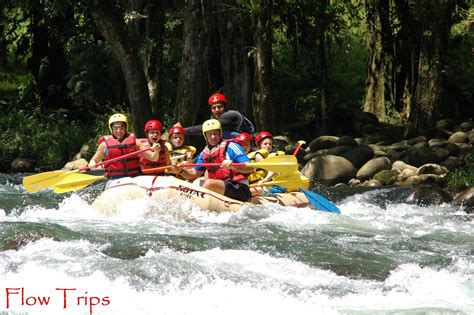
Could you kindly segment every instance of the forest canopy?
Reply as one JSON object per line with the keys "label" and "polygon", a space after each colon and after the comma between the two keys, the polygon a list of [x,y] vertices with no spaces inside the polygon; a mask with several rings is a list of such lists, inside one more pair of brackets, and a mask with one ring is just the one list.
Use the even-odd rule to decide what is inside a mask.
{"label": "forest canopy", "polygon": [[224,92],[232,108],[240,111],[255,122],[257,129],[309,138],[324,134],[354,133],[346,121],[361,111],[373,114],[380,122],[400,126],[406,137],[429,132],[437,120],[444,118],[459,120],[474,116],[474,9],[470,1],[440,0],[369,0],[361,1],[339,0],[285,0],[202,0],[174,1],[82,0],[78,1],[56,0],[0,1],[0,105],[3,111],[0,121],[2,147],[0,170],[8,170],[11,161],[18,156],[35,159],[41,169],[60,167],[86,143],[94,146],[98,136],[107,132],[106,119],[113,112],[125,112],[131,119],[134,131],[141,135],[145,121],[159,118],[167,128],[178,121],[187,126],[200,123],[209,117],[207,98],[214,92]]}

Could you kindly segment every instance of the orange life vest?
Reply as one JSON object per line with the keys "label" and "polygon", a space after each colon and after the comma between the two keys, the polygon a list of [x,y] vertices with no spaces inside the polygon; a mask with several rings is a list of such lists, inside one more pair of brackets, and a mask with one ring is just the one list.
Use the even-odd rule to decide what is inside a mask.
{"label": "orange life vest", "polygon": [[[142,171],[146,169],[154,168],[164,166],[166,166],[166,160],[165,141],[161,139],[159,140],[160,148],[159,157],[157,161],[156,162],[148,160],[146,157],[142,156],[140,158],[140,166]],[[150,144],[148,140],[148,139],[143,138],[138,139],[144,144],[146,148],[150,148]],[[166,171],[164,170],[158,170],[160,171],[155,171],[152,173],[146,173],[149,174],[158,175],[163,173]]]}
{"label": "orange life vest", "polygon": [[[223,169],[218,166],[207,169],[208,173],[208,177],[212,179],[229,180],[234,183],[243,181],[247,179],[248,175],[239,172],[235,170],[227,169]],[[214,147],[211,150],[208,145],[204,148],[202,156],[204,163],[220,163],[226,159],[226,150],[228,145],[231,141],[227,140],[223,140],[219,145]]]}
{"label": "orange life vest", "polygon": [[[107,148],[107,154],[104,159],[106,161],[127,154],[137,151],[136,142],[136,137],[133,133],[129,133],[121,142],[109,135],[103,137],[103,141],[105,141]],[[125,176],[135,176],[140,174],[139,158],[136,156],[134,157],[126,158],[118,160],[109,164],[105,166],[106,170],[105,175],[106,177]]]}

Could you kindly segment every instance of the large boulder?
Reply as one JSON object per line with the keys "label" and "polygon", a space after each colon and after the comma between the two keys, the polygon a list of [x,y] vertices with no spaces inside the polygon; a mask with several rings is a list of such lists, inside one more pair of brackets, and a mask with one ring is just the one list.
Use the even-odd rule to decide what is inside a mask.
{"label": "large boulder", "polygon": [[63,171],[67,171],[79,169],[88,165],[88,161],[83,158],[80,158],[80,159],[68,162],[69,163],[66,163],[62,169]]}
{"label": "large boulder", "polygon": [[394,183],[396,179],[396,177],[400,174],[396,171],[394,170],[382,170],[375,174],[372,179],[378,181],[384,185],[390,185]]}
{"label": "large boulder", "polygon": [[438,156],[429,148],[422,148],[420,149],[414,149],[410,150],[410,153],[405,157],[404,161],[409,164],[418,167],[424,164],[431,163],[438,163]]}
{"label": "large boulder", "polygon": [[462,209],[468,213],[473,213],[474,211],[474,187],[470,187],[465,190],[457,195],[454,199],[454,204],[462,207]]}
{"label": "large boulder", "polygon": [[333,136],[328,136],[324,135],[326,136],[321,136],[313,140],[309,143],[309,147],[311,152],[314,152],[321,149],[326,149],[334,147],[339,139],[339,137]]}
{"label": "large boulder", "polygon": [[456,143],[469,143],[469,137],[467,133],[459,131],[452,134],[448,139],[449,142]]}
{"label": "large boulder", "polygon": [[19,158],[14,159],[11,164],[11,172],[33,172],[35,169],[37,162],[34,160],[26,158],[22,158],[18,157]]}
{"label": "large boulder", "polygon": [[382,170],[388,170],[391,168],[391,164],[390,160],[386,157],[377,157],[379,158],[374,158],[370,160],[361,167],[356,174],[356,178],[360,180],[366,180],[373,177],[377,173]]}
{"label": "large boulder", "polygon": [[356,170],[350,161],[340,156],[328,155],[321,155],[313,158],[306,164],[302,170],[302,174],[310,179],[310,181],[319,181],[323,184],[328,185],[333,185],[337,183],[344,183],[356,175]]}
{"label": "large boulder", "polygon": [[354,167],[358,168],[362,167],[365,163],[374,157],[374,153],[373,152],[369,147],[364,145],[361,145],[349,151],[342,154],[341,153],[341,157],[343,157],[351,162]]}
{"label": "large boulder", "polygon": [[406,194],[404,202],[411,204],[416,204],[422,206],[439,205],[445,203],[452,203],[452,196],[445,191],[439,188],[431,186],[418,186],[416,187],[412,187]]}

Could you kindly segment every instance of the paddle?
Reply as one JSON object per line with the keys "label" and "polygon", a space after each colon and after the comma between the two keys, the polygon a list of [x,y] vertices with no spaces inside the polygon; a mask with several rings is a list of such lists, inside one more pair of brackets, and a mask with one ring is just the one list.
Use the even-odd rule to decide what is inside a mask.
{"label": "paddle", "polygon": [[297,142],[298,144],[293,154],[291,155],[296,156],[304,144],[306,144],[306,142],[302,140],[300,140]]}
{"label": "paddle", "polygon": [[[278,173],[292,173],[298,171],[298,165],[296,157],[291,155],[284,155],[278,156],[270,157],[258,162],[238,163],[231,163],[230,166],[241,166],[252,167],[257,169],[259,168]],[[197,166],[206,168],[211,167],[220,166],[222,163],[190,163],[188,164],[182,164],[181,167],[192,167]]]}
{"label": "paddle", "polygon": [[[89,171],[90,167],[86,166],[76,170],[70,171],[51,171],[37,174],[29,176],[23,178],[23,185],[28,192],[36,192],[50,187],[54,185],[60,181],[64,179],[64,177],[70,174],[76,174],[74,173]],[[151,147],[146,149],[140,150],[111,159],[96,164],[96,167],[108,164],[122,159],[131,157],[136,156],[146,151],[151,150]]]}
{"label": "paddle", "polygon": [[273,180],[268,182],[264,182],[261,186],[257,183],[251,184],[250,187],[268,186],[275,185],[281,186],[286,188],[289,190],[297,190],[297,189],[305,187],[305,185],[302,180],[298,173],[285,173],[275,176]]}
{"label": "paddle", "polygon": [[303,192],[308,200],[311,204],[312,206],[318,210],[340,214],[340,209],[331,202],[322,196],[318,194],[302,188],[300,188],[299,191]]}
{"label": "paddle", "polygon": [[53,191],[59,194],[77,190],[81,189],[97,181],[102,180],[106,178],[105,176],[98,176],[90,175],[82,173],[73,173],[75,174],[70,174],[66,176],[61,180],[53,185]]}

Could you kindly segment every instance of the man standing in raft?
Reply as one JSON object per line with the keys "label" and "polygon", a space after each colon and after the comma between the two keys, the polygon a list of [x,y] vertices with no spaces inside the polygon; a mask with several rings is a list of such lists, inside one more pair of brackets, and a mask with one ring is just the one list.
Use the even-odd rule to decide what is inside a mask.
{"label": "man standing in raft", "polygon": [[[145,144],[138,140],[134,134],[128,132],[128,121],[125,115],[121,114],[114,114],[109,119],[108,125],[111,135],[102,136],[99,140],[99,145],[96,152],[89,162],[89,167],[94,168],[97,163],[111,159],[140,150],[146,149]],[[140,174],[140,166],[139,157],[143,156],[152,161],[157,161],[159,157],[160,147],[160,143],[154,143],[151,147],[151,151],[146,151],[137,156],[127,158],[110,163],[106,165],[106,171],[104,175],[109,179],[117,179],[125,177],[132,177]]]}
{"label": "man standing in raft", "polygon": [[[212,114],[212,118],[219,120],[223,130],[223,139],[232,139],[242,132],[246,132],[251,134],[255,134],[255,128],[248,118],[247,118],[239,112],[234,110],[229,110],[226,96],[220,93],[216,93],[211,95],[208,101],[208,104]],[[202,133],[202,125],[198,125],[185,128],[186,134],[189,135],[198,135]]]}
{"label": "man standing in raft", "polygon": [[[202,131],[207,143],[206,147],[200,154],[197,161],[198,164],[205,163],[222,163],[219,167],[207,168],[208,178],[204,180],[203,187],[233,199],[244,201],[249,200],[251,196],[247,176],[253,172],[253,168],[245,166],[231,166],[231,163],[246,163],[250,162],[245,152],[241,146],[235,142],[222,140],[222,127],[218,120],[211,119],[204,122],[202,126]],[[176,173],[189,180],[193,180],[202,175],[206,171],[205,167],[196,166],[190,169],[174,166],[172,172]]]}

